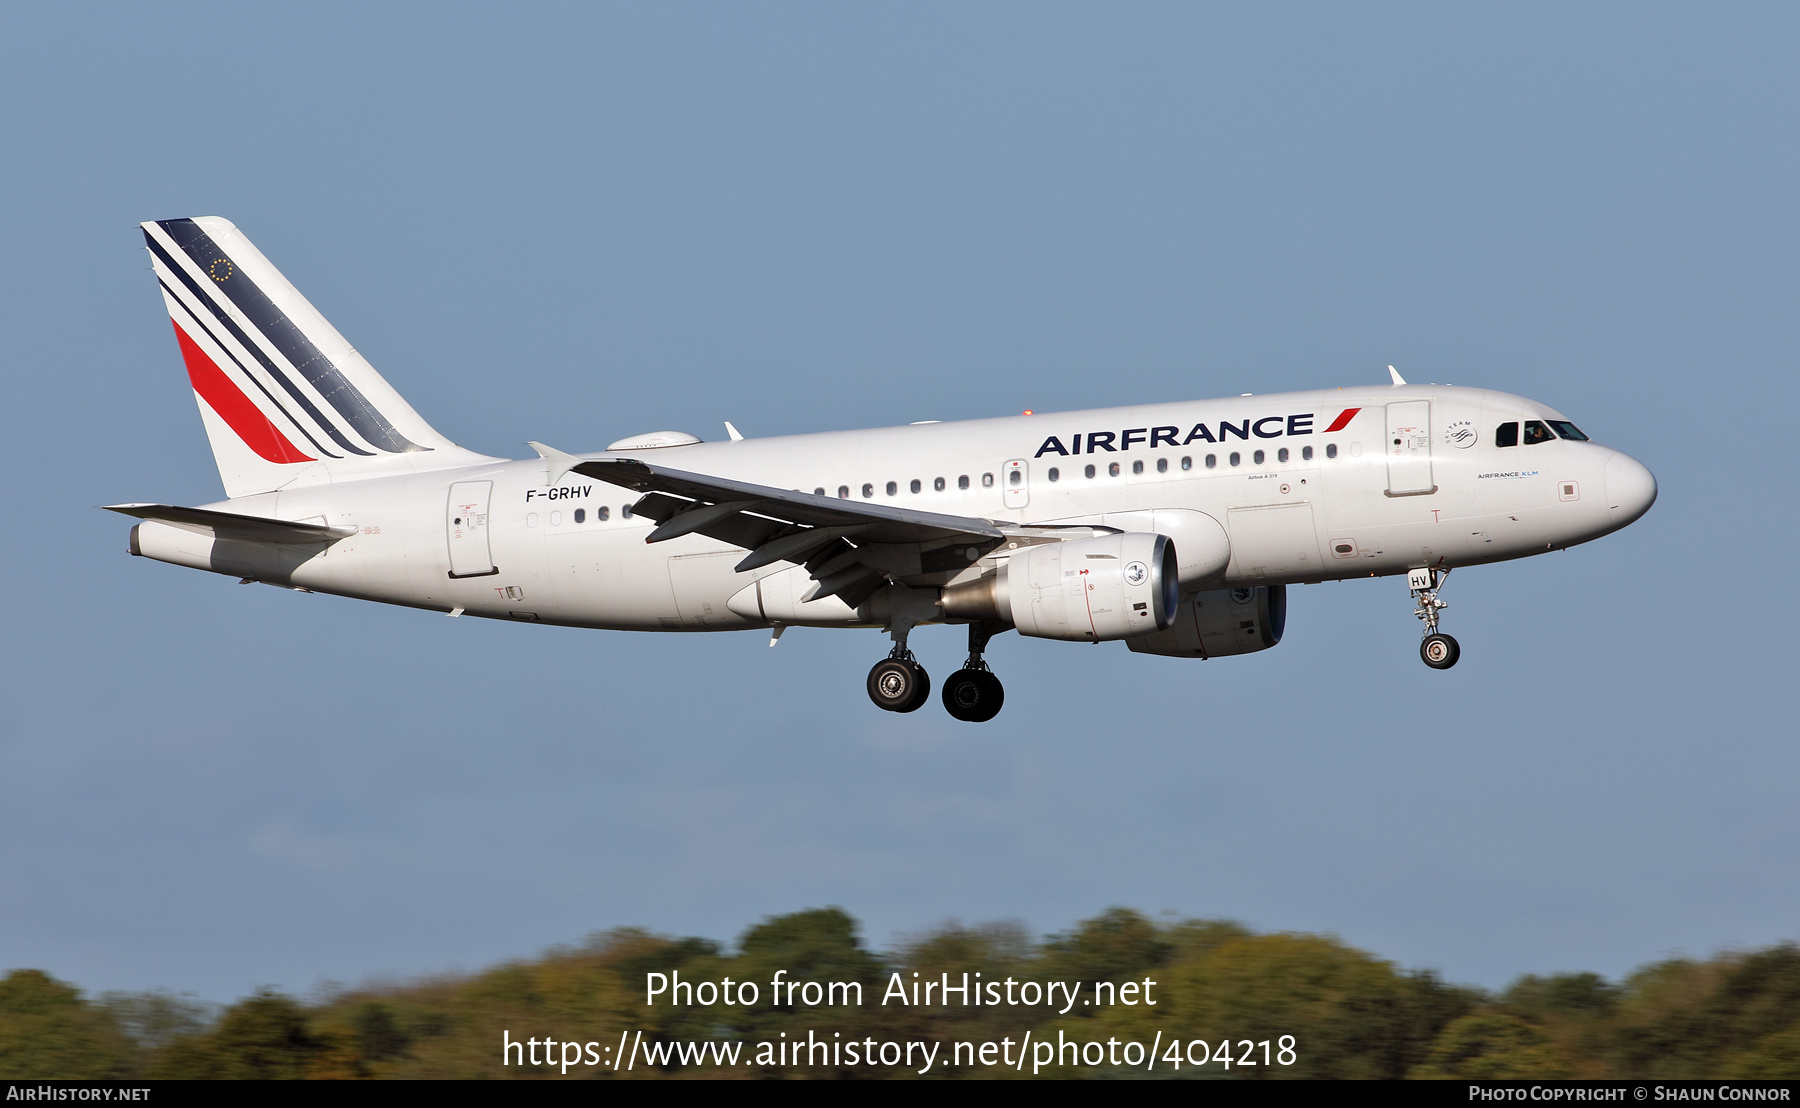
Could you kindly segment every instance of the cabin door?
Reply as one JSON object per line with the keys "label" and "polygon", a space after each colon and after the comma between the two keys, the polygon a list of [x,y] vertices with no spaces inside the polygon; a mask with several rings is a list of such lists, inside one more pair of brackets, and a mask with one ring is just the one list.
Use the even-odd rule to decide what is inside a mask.
{"label": "cabin door", "polygon": [[1429,401],[1392,402],[1386,406],[1387,436],[1385,441],[1388,475],[1387,495],[1396,496],[1424,494],[1436,491],[1432,471]]}
{"label": "cabin door", "polygon": [[491,480],[452,483],[448,498],[446,521],[451,578],[479,577],[498,573],[492,562],[489,540],[489,503],[492,486]]}

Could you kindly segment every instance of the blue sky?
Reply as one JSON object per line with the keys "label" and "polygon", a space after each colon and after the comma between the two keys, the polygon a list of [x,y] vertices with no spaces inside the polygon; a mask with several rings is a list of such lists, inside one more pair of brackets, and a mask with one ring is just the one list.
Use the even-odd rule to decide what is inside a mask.
{"label": "blue sky", "polygon": [[[0,29],[0,186],[13,226],[0,262],[12,590],[0,675],[0,967],[39,966],[90,989],[170,987],[209,996],[480,966],[620,924],[728,939],[767,913],[842,904],[879,947],[945,920],[1017,919],[1044,933],[1115,904],[1338,935],[1385,957],[1491,987],[1527,971],[1623,971],[1652,958],[1800,938],[1800,750],[1792,717],[1794,497],[1786,456],[1796,403],[1798,13],[1791,5],[817,5],[496,6],[11,6]],[[1424,669],[1404,584],[1388,579],[1293,589],[1287,641],[1268,653],[1202,664],[1003,636],[989,657],[1008,685],[1006,712],[983,728],[874,710],[861,680],[885,646],[877,632],[649,636],[501,625],[257,587],[125,557],[125,522],[92,506],[128,500],[206,503],[220,488],[135,223],[203,213],[233,219],[439,430],[475,450],[518,457],[530,438],[581,451],[648,429],[762,435],[1376,382],[1392,362],[1411,378],[1495,387],[1544,400],[1657,473],[1662,499],[1629,530],[1573,551],[1457,574],[1445,595],[1464,660],[1448,674]],[[939,675],[960,660],[961,631],[924,629],[913,645]]]}

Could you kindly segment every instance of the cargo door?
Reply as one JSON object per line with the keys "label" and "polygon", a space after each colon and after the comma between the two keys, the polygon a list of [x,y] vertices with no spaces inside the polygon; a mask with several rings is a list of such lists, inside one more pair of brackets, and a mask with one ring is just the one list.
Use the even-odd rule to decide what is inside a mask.
{"label": "cargo door", "polygon": [[1387,404],[1387,437],[1385,441],[1388,475],[1388,496],[1427,494],[1436,491],[1432,471],[1429,401],[1408,401]]}
{"label": "cargo door", "polygon": [[498,572],[493,563],[490,549],[489,506],[492,481],[455,482],[449,489],[446,524],[451,578],[464,578],[491,575]]}

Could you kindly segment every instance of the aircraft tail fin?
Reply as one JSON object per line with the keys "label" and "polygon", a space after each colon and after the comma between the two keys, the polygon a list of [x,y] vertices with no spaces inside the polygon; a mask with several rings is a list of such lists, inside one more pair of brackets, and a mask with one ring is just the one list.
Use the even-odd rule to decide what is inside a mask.
{"label": "aircraft tail fin", "polygon": [[491,459],[459,447],[429,426],[414,410],[232,223],[216,216],[146,222],[141,225],[228,497],[235,497],[289,487],[475,464]]}

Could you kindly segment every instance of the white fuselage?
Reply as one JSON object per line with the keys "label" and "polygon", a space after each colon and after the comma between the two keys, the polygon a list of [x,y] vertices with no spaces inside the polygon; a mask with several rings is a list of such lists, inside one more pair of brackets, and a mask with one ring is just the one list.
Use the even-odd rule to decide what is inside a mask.
{"label": "white fuselage", "polygon": [[[1641,464],[1598,443],[1558,439],[1508,447],[1495,446],[1494,429],[1502,423],[1563,417],[1522,397],[1468,387],[1406,386],[1317,391],[689,445],[635,453],[662,466],[763,485],[1018,524],[1103,521],[1119,513],[1188,508],[1223,524],[1231,543],[1230,565],[1211,587],[1292,583],[1396,574],[1422,566],[1450,568],[1515,558],[1588,541],[1629,524],[1654,500],[1655,482]],[[771,622],[737,597],[758,578],[796,570],[787,562],[735,573],[744,550],[696,534],[650,546],[643,541],[656,522],[627,514],[638,494],[571,473],[548,486],[546,462],[534,459],[285,489],[211,506],[235,513],[356,528],[355,535],[327,547],[273,548],[211,539],[153,520],[141,525],[140,552],[161,560],[310,590],[466,614],[586,627],[641,630],[733,630]],[[485,507],[491,574],[452,577],[449,531],[457,517],[451,487],[491,481]],[[841,613],[818,622],[869,624]]]}

